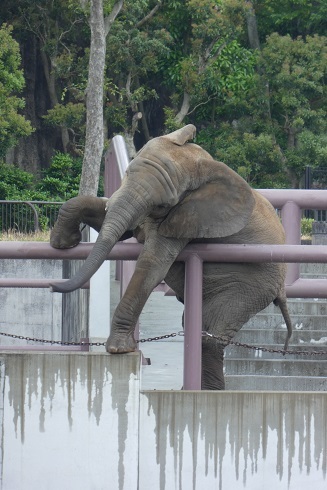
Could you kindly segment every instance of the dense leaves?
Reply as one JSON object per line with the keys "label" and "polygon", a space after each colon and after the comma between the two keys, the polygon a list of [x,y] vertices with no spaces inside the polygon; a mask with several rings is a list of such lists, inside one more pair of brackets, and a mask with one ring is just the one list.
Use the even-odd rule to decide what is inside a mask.
{"label": "dense leaves", "polygon": [[20,137],[29,135],[32,131],[31,125],[19,112],[24,106],[24,100],[17,95],[22,92],[25,83],[23,73],[20,67],[20,60],[19,45],[12,37],[12,27],[4,25],[0,26],[0,158],[6,154],[6,151],[14,145]]}
{"label": "dense leaves", "polygon": [[[191,122],[198,127],[197,142],[205,147],[216,158],[224,161],[256,187],[299,187],[306,166],[327,167],[326,107],[327,41],[324,36],[327,26],[327,2],[320,0],[258,0],[254,1],[230,0],[125,0],[122,9],[108,32],[103,100],[105,138],[108,142],[115,133],[122,133],[128,142],[137,149],[149,139]],[[78,0],[60,1],[3,0],[0,6],[0,18],[14,26],[13,34],[23,52],[27,42],[35,41],[35,77],[43,91],[41,105],[35,118],[37,136],[49,132],[53,151],[59,150],[73,160],[83,157],[85,141],[85,96],[87,88],[90,39],[87,3]],[[19,54],[16,46],[10,58],[3,58],[4,47],[9,43],[7,38],[0,45],[0,86],[0,110],[6,115],[0,119],[0,150],[3,156],[21,135],[28,134],[30,127],[18,112],[26,110],[17,95],[23,86]],[[60,156],[61,162],[71,182],[66,188],[57,174],[55,156],[37,191],[64,198],[72,195],[77,187],[78,174]],[[28,97],[35,97],[35,89],[29,75],[25,92]],[[116,2],[104,0],[104,15],[109,16]],[[42,162],[42,167],[48,167],[51,160]],[[10,31],[6,28],[7,35],[12,40]],[[2,83],[8,92],[3,94]]]}

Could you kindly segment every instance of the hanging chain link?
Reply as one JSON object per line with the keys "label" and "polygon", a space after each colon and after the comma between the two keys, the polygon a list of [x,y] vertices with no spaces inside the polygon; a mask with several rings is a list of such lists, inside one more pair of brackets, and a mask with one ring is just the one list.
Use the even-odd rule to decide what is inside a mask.
{"label": "hanging chain link", "polygon": [[[25,336],[13,334],[8,333],[0,332],[0,336],[9,337],[15,339],[35,342],[49,344],[53,345],[72,346],[105,346],[107,342],[91,342],[82,340],[78,342],[74,341],[69,341],[51,340]],[[137,340],[136,343],[141,343],[166,339],[177,336],[177,333],[171,333],[173,334],[168,334],[151,338]],[[1,345],[0,348],[1,351]]]}
{"label": "hanging chain link", "polygon": [[[220,344],[225,347],[229,345],[232,345],[253,350],[258,351],[276,354],[289,355],[318,356],[327,355],[327,351],[285,350],[262,347],[230,340],[207,332],[203,331],[201,335],[215,340]],[[78,342],[70,341],[50,340],[7,333],[0,332],[0,336],[9,337],[15,339],[36,342],[54,345],[87,347],[92,346],[105,346],[107,342],[91,342],[82,340]],[[154,341],[158,341],[171,338],[178,336],[184,336],[184,332],[180,331],[165,335],[136,340],[137,343],[142,343]]]}
{"label": "hanging chain link", "polygon": [[286,355],[295,355],[314,356],[318,356],[327,355],[327,351],[316,351],[312,350],[308,351],[302,350],[292,350],[276,349],[257,346],[252,345],[235,341],[225,339],[222,337],[217,336],[207,332],[202,332],[202,335],[216,340],[225,347],[228,345],[232,345],[249,349],[259,351],[270,353]]}

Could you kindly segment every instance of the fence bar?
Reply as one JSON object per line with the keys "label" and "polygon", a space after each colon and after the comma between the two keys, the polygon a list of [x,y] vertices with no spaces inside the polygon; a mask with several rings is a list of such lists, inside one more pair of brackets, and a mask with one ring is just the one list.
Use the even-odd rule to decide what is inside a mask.
{"label": "fence bar", "polygon": [[[218,244],[192,244],[186,246],[177,259],[177,261],[184,261],[188,258],[190,254],[196,254],[203,260],[209,262],[260,262],[271,263],[275,262],[288,263],[327,263],[327,247],[324,245],[290,245]],[[69,259],[76,260],[85,259],[91,251],[94,243],[82,243],[74,248],[62,250],[52,248],[49,243],[43,242],[0,242],[0,259],[55,259],[60,260]],[[141,251],[143,246],[137,243],[118,243],[113,247],[112,251],[108,254],[107,259],[118,260],[136,260]]]}
{"label": "fence bar", "polygon": [[[283,205],[281,212],[282,223],[284,227],[286,236],[286,244],[292,244],[296,245],[301,244],[301,221],[302,213],[301,209],[299,205],[293,201],[288,201]],[[299,279],[300,275],[300,264],[289,264],[286,277],[285,284],[292,284]]]}
{"label": "fence bar", "polygon": [[313,189],[315,190],[285,189],[257,189],[261,194],[268,199],[275,208],[281,209],[287,201],[292,201],[296,204],[302,209],[309,209],[313,210],[320,209],[327,209],[327,199],[326,201],[327,190],[321,190]]}
{"label": "fence bar", "polygon": [[1,352],[6,351],[10,351],[10,353],[15,353],[15,351],[51,351],[49,352],[57,351],[61,352],[64,351],[73,352],[71,351],[82,352],[88,352],[89,350],[88,346],[78,345],[77,346],[71,345],[57,345],[53,344],[49,345],[45,345],[40,343],[40,345],[30,345],[30,344],[18,346],[19,345],[3,345],[1,344],[0,348]]}
{"label": "fence bar", "polygon": [[285,286],[286,293],[287,297],[298,298],[327,298],[327,279],[304,279],[300,278],[293,283],[293,284]]}
{"label": "fence bar", "polygon": [[185,263],[185,289],[184,334],[184,363],[183,386],[183,390],[201,390],[201,381],[202,345],[202,303],[203,263],[200,257],[195,254],[190,254]]}
{"label": "fence bar", "polygon": [[[34,279],[4,278],[0,278],[0,287],[13,288],[49,288],[51,282],[57,282],[63,282],[62,283],[66,281],[66,279],[55,279],[51,278],[47,279]],[[89,281],[81,288],[84,289],[89,289]]]}

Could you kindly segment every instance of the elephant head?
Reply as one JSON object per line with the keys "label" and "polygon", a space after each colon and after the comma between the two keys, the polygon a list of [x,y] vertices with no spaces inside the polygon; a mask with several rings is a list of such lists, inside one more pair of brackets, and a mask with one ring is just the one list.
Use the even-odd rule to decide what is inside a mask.
{"label": "elephant head", "polygon": [[100,232],[97,240],[89,256],[76,276],[64,283],[55,283],[51,285],[53,291],[70,292],[82,286],[96,272],[118,240],[131,230],[141,226],[147,220],[154,220],[158,226],[157,232],[162,236],[183,239],[183,243],[199,238],[225,237],[235,234],[247,224],[254,207],[254,198],[251,189],[243,179],[226,165],[216,161],[204,150],[196,144],[188,143],[195,135],[195,126],[189,125],[168,135],[153,139],[140,150],[129,166],[120,187],[108,201],[89,197],[72,199],[63,205],[58,220],[51,234],[51,245],[60,248],[75,246],[80,240],[79,223],[84,220]]}

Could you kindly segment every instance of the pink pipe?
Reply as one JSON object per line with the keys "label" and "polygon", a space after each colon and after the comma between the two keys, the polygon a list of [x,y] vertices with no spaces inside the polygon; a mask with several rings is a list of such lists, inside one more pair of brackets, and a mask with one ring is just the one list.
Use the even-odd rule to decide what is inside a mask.
{"label": "pink pipe", "polygon": [[185,266],[185,286],[184,299],[185,303],[184,318],[184,362],[183,385],[184,390],[201,390],[201,383],[202,343],[202,291],[203,263],[197,254],[191,254],[186,261]]}
{"label": "pink pipe", "polygon": [[[202,260],[210,262],[269,262],[322,263],[327,262],[327,247],[323,245],[254,245],[234,244],[230,245],[226,244],[191,244],[186,247],[177,258],[178,261],[185,261],[192,254],[198,255]],[[93,243],[83,243],[74,248],[65,250],[53,249],[48,243],[36,242],[0,242],[0,259],[55,259],[59,260],[70,259],[85,259],[89,254],[93,246]],[[136,260],[142,248],[141,244],[121,243],[114,246],[107,259],[118,260]]]}

